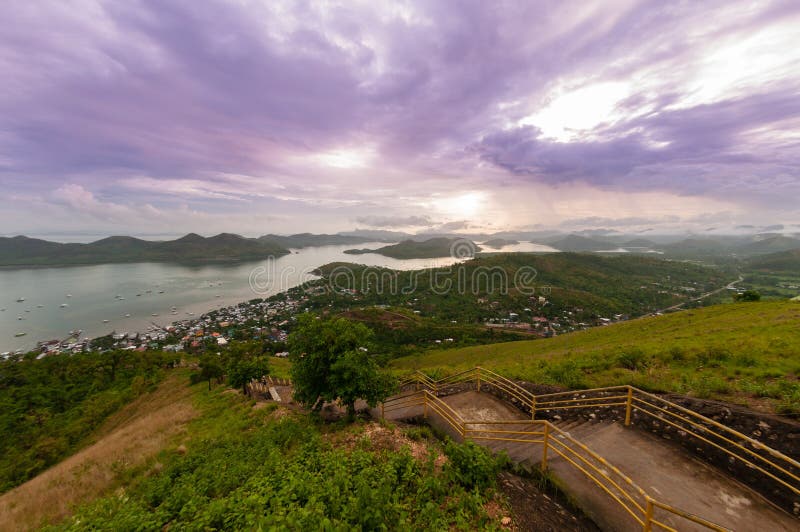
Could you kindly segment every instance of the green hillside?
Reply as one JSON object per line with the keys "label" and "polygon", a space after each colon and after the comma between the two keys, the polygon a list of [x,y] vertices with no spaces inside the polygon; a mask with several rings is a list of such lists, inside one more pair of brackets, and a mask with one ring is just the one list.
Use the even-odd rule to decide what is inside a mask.
{"label": "green hillside", "polygon": [[800,413],[800,303],[783,301],[721,305],[635,320],[546,339],[446,350],[430,351],[424,354],[396,359],[391,365],[398,370],[427,369],[444,374],[479,365],[510,377],[577,388],[629,384],[656,391],[669,391],[730,400],[784,413]]}

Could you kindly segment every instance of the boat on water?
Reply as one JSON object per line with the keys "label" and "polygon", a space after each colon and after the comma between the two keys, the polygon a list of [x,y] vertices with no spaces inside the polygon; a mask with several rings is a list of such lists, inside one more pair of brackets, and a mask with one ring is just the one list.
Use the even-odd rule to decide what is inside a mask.
{"label": "boat on water", "polygon": [[109,323],[109,320],[108,319],[104,319],[103,321],[102,319],[103,323]]}
{"label": "boat on water", "polygon": [[21,337],[26,335],[28,333],[24,332],[19,332],[14,335],[16,337]]}
{"label": "boat on water", "polygon": [[160,315],[157,313],[152,313],[151,316],[156,317]]}
{"label": "boat on water", "polygon": [[42,308],[45,306],[41,304],[40,304],[36,306],[38,307],[36,308]]}
{"label": "boat on water", "polygon": [[20,297],[15,301],[19,303],[20,302],[24,302],[25,300],[25,298],[24,297]]}
{"label": "boat on water", "polygon": [[159,294],[163,294],[164,292],[164,290],[162,290],[158,291]]}
{"label": "boat on water", "polygon": [[68,307],[68,304],[64,303],[62,303],[61,305],[60,303],[60,308],[64,308]]}
{"label": "boat on water", "polygon": [[72,294],[66,294],[66,297],[69,298],[73,297]]}
{"label": "boat on water", "polygon": [[128,314],[125,314],[124,318],[125,317],[127,318],[131,316],[128,312]]}
{"label": "boat on water", "polygon": [[17,320],[18,319],[19,320],[23,320],[23,317],[22,316],[18,316]]}

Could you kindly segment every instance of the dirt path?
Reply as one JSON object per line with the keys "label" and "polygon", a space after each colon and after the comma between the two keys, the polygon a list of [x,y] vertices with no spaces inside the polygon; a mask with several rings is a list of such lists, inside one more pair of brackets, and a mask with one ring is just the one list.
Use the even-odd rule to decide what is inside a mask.
{"label": "dirt path", "polygon": [[185,431],[187,423],[199,413],[192,406],[191,391],[183,374],[173,373],[166,378],[154,392],[141,396],[108,419],[95,433],[92,444],[22,485],[0,496],[0,530],[28,530],[37,528],[45,523],[56,522],[70,515],[73,505],[94,499],[116,486],[124,470],[143,464]]}

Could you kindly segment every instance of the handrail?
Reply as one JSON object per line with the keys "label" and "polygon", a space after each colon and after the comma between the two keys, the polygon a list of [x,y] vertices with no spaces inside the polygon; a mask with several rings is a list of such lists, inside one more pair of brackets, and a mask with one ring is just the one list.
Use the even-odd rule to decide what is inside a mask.
{"label": "handrail", "polygon": [[[475,379],[479,392],[482,383],[491,385],[530,408],[532,420],[541,411],[589,408],[625,407],[625,425],[631,425],[633,410],[639,411],[682,431],[686,434],[715,448],[794,493],[800,495],[800,474],[791,469],[800,470],[800,462],[765,444],[732,428],[668,400],[630,385],[622,385],[540,394],[534,394],[513,381],[490,370],[477,366],[434,381],[420,372],[434,397],[439,393],[441,387]],[[716,442],[708,438],[721,440]]]}
{"label": "handrail", "polygon": [[[726,532],[726,529],[709,521],[654,499],[631,479],[615,466],[561,429],[546,420],[464,420],[458,412],[437,396],[435,391],[420,390],[412,393],[389,398],[382,404],[381,413],[416,406],[423,406],[426,419],[430,410],[437,415],[460,435],[462,440],[489,440],[524,443],[542,446],[541,469],[547,469],[547,455],[548,450],[562,457],[564,461],[579,471],[622,507],[629,516],[646,531],[652,531],[654,525],[666,530],[676,530],[655,519],[653,515],[654,506],[718,532]],[[542,427],[542,430],[519,430],[486,428],[492,425]],[[637,501],[637,496],[642,498],[642,502]],[[468,425],[479,428],[468,429]]]}

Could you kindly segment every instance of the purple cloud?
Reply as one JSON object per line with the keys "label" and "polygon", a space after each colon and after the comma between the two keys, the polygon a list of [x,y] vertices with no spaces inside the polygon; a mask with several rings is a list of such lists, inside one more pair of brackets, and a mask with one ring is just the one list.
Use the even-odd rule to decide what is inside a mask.
{"label": "purple cloud", "polygon": [[[699,5],[674,5],[661,2],[461,2],[430,1],[346,3],[249,3],[139,0],[125,3],[85,0],[70,5],[33,0],[0,5],[4,24],[0,49],[0,184],[31,206],[33,200],[81,214],[81,204],[117,213],[120,228],[135,223],[127,213],[150,207],[166,220],[170,210],[188,209],[194,221],[225,214],[249,216],[274,224],[301,214],[312,229],[346,228],[352,219],[379,228],[401,220],[423,227],[464,219],[463,226],[480,225],[508,210],[515,225],[556,224],[571,219],[637,219],[637,213],[585,212],[581,197],[555,213],[510,206],[518,198],[581,186],[616,197],[651,191],[674,203],[644,218],[671,221],[683,197],[707,198],[719,213],[754,213],[753,224],[766,225],[779,207],[783,222],[800,219],[792,200],[800,191],[797,129],[800,125],[800,54],[794,45],[800,6],[791,0],[759,4],[716,0]],[[487,204],[461,212],[436,211],[436,200],[465,191],[481,192]],[[42,223],[20,210],[2,221],[24,230]],[[71,193],[72,204],[52,192]]]}

